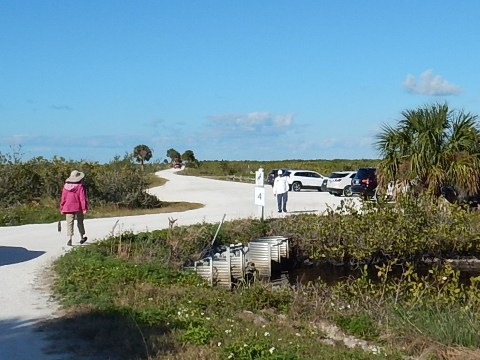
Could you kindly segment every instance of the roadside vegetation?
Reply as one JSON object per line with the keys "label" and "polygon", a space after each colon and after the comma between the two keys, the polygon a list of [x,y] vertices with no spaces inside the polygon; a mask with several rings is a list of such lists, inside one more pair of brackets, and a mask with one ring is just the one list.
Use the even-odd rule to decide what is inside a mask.
{"label": "roadside vegetation", "polygon": [[38,223],[48,223],[63,220],[64,216],[59,213],[59,199],[64,182],[68,175],[74,168],[86,173],[85,181],[87,189],[90,210],[88,214],[88,218],[115,216],[137,215],[144,214],[187,210],[201,207],[201,204],[164,202],[148,193],[148,188],[161,185],[166,181],[155,176],[154,172],[168,166],[164,164],[153,164],[145,165],[145,170],[134,162],[133,156],[117,157],[108,163],[104,164],[80,161],[70,161],[63,158],[55,158],[48,160],[41,157],[31,159],[27,161],[22,161],[21,154],[16,152],[12,154],[0,154],[0,226],[7,226]]}
{"label": "roadside vegetation", "polygon": [[[322,215],[304,214],[269,220],[244,219],[224,223],[216,237],[216,244],[245,243],[262,236],[281,235],[290,238],[293,250],[293,267],[307,273],[323,266],[342,275],[308,280],[291,277],[288,285],[277,286],[267,281],[239,284],[229,291],[211,287],[183,268],[193,262],[212,241],[218,225],[203,223],[136,234],[123,233],[86,246],[73,249],[55,262],[54,292],[64,311],[64,316],[46,323],[43,329],[57,335],[58,353],[69,351],[77,358],[144,359],[262,359],[480,359],[480,319],[478,313],[480,302],[478,258],[480,251],[480,212],[466,204],[451,204],[440,196],[442,187],[448,185],[468,196],[479,193],[480,155],[480,133],[475,115],[451,110],[445,105],[437,104],[404,112],[396,127],[384,126],[375,143],[383,159],[374,160],[198,161],[190,150],[185,153],[189,160],[172,148],[166,152],[172,161],[187,160],[182,174],[251,182],[257,168],[307,168],[328,176],[329,172],[377,165],[381,187],[392,181],[410,186],[394,203],[364,201],[360,210],[348,201]],[[110,208],[123,212],[168,210],[170,205],[148,195],[147,188],[158,184],[152,174],[170,163],[143,164],[150,159],[149,148],[142,144],[137,150],[138,157],[117,158],[108,164],[73,163],[62,159],[35,159],[25,162],[3,156],[0,164],[0,225],[55,221],[59,218],[56,203],[61,186],[73,167],[86,173],[95,216],[108,216]]]}
{"label": "roadside vegetation", "polygon": [[[191,263],[211,241],[217,228],[216,224],[200,224],[138,234],[126,233],[70,252],[56,262],[55,293],[67,311],[65,317],[45,325],[45,330],[61,330],[65,348],[78,353],[100,354],[105,350],[121,359],[475,359],[480,357],[479,276],[461,272],[448,265],[446,259],[462,259],[478,253],[479,215],[450,205],[440,206],[430,198],[403,198],[393,206],[365,204],[363,211],[354,210],[347,202],[323,216],[315,215],[295,215],[282,219],[259,220],[249,219],[227,222],[222,225],[216,239],[218,245],[242,242],[268,235],[284,235],[291,239],[298,267],[308,259],[310,269],[327,264],[343,270],[345,277],[328,282],[322,278],[307,282],[300,279],[290,279],[290,284],[279,287],[261,280],[251,285],[241,283],[230,291],[208,286],[193,274],[183,270],[183,265]],[[86,341],[83,348],[77,344],[79,339]]]}

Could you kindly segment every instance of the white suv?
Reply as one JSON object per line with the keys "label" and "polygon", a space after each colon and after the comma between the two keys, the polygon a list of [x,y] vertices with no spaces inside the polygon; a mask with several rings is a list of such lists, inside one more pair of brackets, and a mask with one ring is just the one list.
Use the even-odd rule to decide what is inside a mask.
{"label": "white suv", "polygon": [[352,180],[356,173],[355,171],[338,171],[336,172],[332,172],[328,178],[326,190],[331,194],[338,196],[343,195],[347,197],[352,196],[351,185]]}
{"label": "white suv", "polygon": [[289,170],[290,173],[289,178],[290,187],[293,191],[297,192],[303,189],[315,189],[321,192],[322,181],[323,183],[324,176],[314,171],[306,170]]}

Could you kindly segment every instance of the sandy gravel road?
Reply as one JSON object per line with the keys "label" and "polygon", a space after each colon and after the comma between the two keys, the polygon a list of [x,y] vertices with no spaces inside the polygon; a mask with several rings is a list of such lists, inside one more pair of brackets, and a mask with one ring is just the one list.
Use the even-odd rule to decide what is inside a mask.
{"label": "sandy gravel road", "polygon": [[[62,357],[46,353],[45,348],[49,346],[44,334],[34,330],[41,321],[57,316],[59,305],[51,298],[45,273],[54,259],[68,251],[66,244],[65,226],[60,234],[57,230],[57,223],[0,228],[0,360],[54,360]],[[177,175],[177,170],[170,169],[156,173],[169,181],[163,186],[155,188],[150,191],[164,201],[181,201],[198,202],[204,204],[203,208],[187,212],[100,219],[86,219],[86,228],[89,241],[95,241],[120,232],[129,231],[137,232],[167,228],[169,217],[177,219],[176,225],[188,225],[201,222],[219,223],[224,215],[226,221],[237,218],[259,217],[260,213],[258,208],[254,203],[254,185]],[[314,191],[289,192],[288,213],[313,212],[323,212],[327,207],[339,204],[342,198]],[[276,213],[275,200],[270,186],[266,185],[266,203],[264,217],[289,216]]]}

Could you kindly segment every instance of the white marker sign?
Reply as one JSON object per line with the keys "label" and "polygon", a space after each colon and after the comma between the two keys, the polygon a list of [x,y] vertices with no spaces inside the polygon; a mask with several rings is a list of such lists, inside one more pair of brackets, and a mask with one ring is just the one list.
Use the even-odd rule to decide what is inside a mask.
{"label": "white marker sign", "polygon": [[263,187],[257,187],[259,186],[255,187],[255,205],[261,206],[265,206],[265,188]]}
{"label": "white marker sign", "polygon": [[264,175],[263,168],[261,168],[255,172],[255,185],[258,186],[264,186]]}

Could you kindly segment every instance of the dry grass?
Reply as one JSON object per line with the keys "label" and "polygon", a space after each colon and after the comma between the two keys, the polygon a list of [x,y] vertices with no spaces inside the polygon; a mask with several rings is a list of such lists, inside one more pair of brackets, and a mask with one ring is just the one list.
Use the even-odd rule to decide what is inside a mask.
{"label": "dry grass", "polygon": [[166,203],[161,208],[147,209],[131,209],[123,208],[112,206],[105,206],[100,209],[92,209],[89,213],[89,218],[113,217],[128,216],[142,215],[153,214],[165,213],[182,212],[201,208],[205,205],[199,203],[181,202],[172,202]]}
{"label": "dry grass", "polygon": [[148,176],[147,174],[148,187],[151,188],[161,186],[163,186],[167,181],[169,181],[164,178],[159,177],[154,174],[149,174]]}

